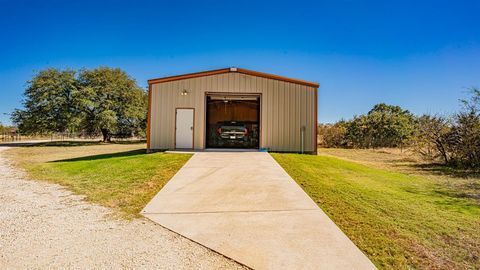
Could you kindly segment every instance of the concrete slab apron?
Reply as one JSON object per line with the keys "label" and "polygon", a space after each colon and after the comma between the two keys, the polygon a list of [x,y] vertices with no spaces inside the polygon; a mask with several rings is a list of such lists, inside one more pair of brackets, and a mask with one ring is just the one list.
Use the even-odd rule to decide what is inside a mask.
{"label": "concrete slab apron", "polygon": [[143,215],[165,227],[254,269],[375,269],[374,265],[367,258],[308,196],[268,153],[256,152],[225,153],[203,152],[195,154],[142,211]]}

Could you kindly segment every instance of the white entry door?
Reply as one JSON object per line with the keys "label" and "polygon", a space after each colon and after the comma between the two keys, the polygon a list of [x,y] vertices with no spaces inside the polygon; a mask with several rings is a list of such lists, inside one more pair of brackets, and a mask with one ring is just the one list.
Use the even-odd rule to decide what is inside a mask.
{"label": "white entry door", "polygon": [[175,143],[175,148],[186,149],[193,149],[194,115],[194,109],[176,109],[176,120]]}

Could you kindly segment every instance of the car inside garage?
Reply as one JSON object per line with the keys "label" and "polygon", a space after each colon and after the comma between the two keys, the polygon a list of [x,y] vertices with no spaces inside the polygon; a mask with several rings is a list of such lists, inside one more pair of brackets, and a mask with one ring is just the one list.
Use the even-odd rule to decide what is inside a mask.
{"label": "car inside garage", "polygon": [[260,95],[216,94],[210,94],[206,96],[206,144],[207,148],[234,148],[259,149],[260,124],[259,122],[260,116]]}

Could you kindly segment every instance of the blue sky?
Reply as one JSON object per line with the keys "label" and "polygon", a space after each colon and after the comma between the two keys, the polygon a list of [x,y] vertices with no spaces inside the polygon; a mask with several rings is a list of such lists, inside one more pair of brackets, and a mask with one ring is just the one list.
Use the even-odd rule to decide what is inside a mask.
{"label": "blue sky", "polygon": [[0,0],[0,122],[9,123],[8,113],[21,106],[22,92],[34,71],[49,67],[66,68],[91,68],[102,65],[123,68],[143,87],[150,78],[235,66],[296,78],[319,82],[319,122],[330,122],[367,112],[375,103],[384,102],[401,106],[417,114],[426,113],[448,114],[459,108],[458,99],[467,97],[467,87],[480,86],[480,1],[234,1],[36,1]]}

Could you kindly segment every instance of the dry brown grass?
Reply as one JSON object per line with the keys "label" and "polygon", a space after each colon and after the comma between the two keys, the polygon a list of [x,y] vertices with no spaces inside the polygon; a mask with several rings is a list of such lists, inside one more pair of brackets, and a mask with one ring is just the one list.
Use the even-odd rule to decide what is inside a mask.
{"label": "dry brown grass", "polygon": [[31,163],[42,163],[59,160],[96,155],[123,152],[141,149],[146,149],[146,143],[102,143],[91,141],[67,141],[63,142],[51,142],[41,143],[29,146],[16,147],[6,151],[12,161],[18,165],[21,165]]}
{"label": "dry brown grass", "polygon": [[389,170],[427,178],[436,182],[441,186],[446,187],[445,192],[449,192],[449,195],[457,197],[474,198],[480,206],[480,174],[472,171],[457,169],[423,160],[419,155],[408,149],[389,148],[375,149],[351,149],[329,148],[318,148],[319,155],[334,157],[363,164],[373,168]]}
{"label": "dry brown grass", "polygon": [[416,164],[426,164],[419,156],[414,154],[409,149],[404,150],[396,148],[368,149],[354,149],[332,148],[319,148],[318,151],[320,155],[332,156],[360,163],[382,169],[406,169]]}

